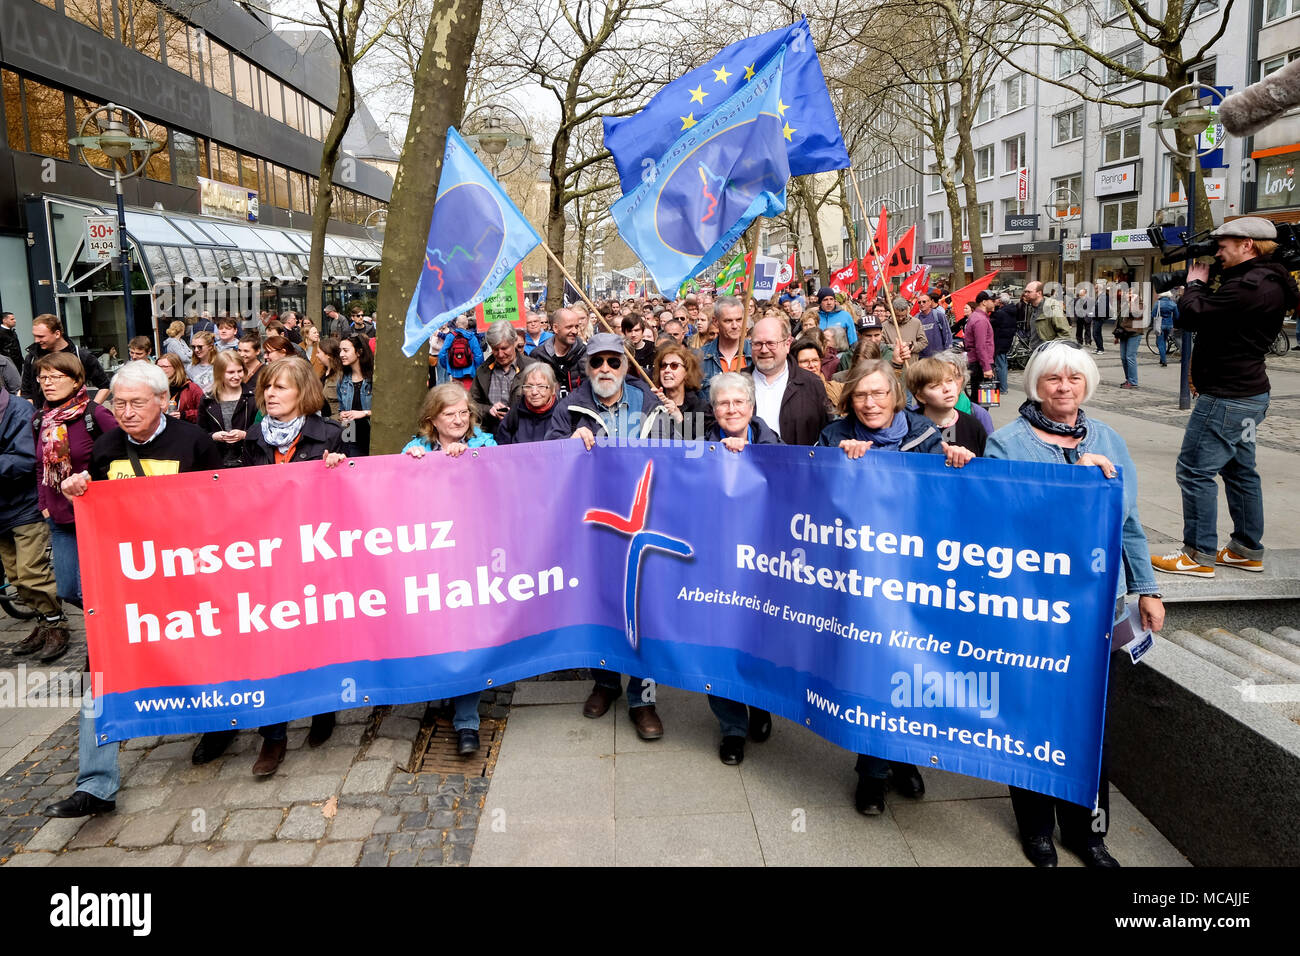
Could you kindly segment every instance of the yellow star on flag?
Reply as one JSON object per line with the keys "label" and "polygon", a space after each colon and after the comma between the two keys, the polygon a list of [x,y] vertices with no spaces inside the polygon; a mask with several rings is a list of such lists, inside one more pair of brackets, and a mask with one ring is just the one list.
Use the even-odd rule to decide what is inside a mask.
{"label": "yellow star on flag", "polygon": [[754,64],[750,64],[749,66],[745,67],[745,72],[744,79],[747,81],[753,78],[755,74]]}
{"label": "yellow star on flag", "polygon": [[778,101],[778,110],[780,115],[784,116],[785,111],[789,108],[788,105],[784,104],[779,98]]}
{"label": "yellow star on flag", "polygon": [[690,91],[691,95],[691,102],[696,102],[703,104],[705,98],[708,94],[702,89],[702,85],[698,85],[695,89]]}
{"label": "yellow star on flag", "polygon": [[796,130],[790,126],[787,121],[782,130],[784,137],[787,141],[792,141],[792,135]]}
{"label": "yellow star on flag", "polygon": [[728,72],[724,64],[722,68],[714,70],[715,76],[715,82],[721,82],[725,85],[732,74]]}
{"label": "yellow star on flag", "polygon": [[693,112],[692,112],[686,116],[678,117],[682,122],[681,130],[684,131],[689,129],[698,123],[693,116]]}

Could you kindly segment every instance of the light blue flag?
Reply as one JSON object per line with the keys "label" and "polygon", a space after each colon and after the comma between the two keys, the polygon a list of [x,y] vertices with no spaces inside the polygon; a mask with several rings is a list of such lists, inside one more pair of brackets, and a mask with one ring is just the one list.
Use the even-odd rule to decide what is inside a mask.
{"label": "light blue flag", "polygon": [[541,243],[541,237],[530,225],[453,126],[448,128],[437,197],[426,247],[424,266],[406,316],[403,354],[412,357],[444,322],[486,300],[525,256]]}
{"label": "light blue flag", "polygon": [[790,173],[786,145],[793,131],[783,117],[780,89],[785,50],[783,46],[752,78],[701,120],[685,123],[685,130],[639,186],[616,202],[610,211],[623,238],[641,259],[661,289],[674,289],[716,260],[730,248],[755,218],[777,216],[785,207],[785,192]]}

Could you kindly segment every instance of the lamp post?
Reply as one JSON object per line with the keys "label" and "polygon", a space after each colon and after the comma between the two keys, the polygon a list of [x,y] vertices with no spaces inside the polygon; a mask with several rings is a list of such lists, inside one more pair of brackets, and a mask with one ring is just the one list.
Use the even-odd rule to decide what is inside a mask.
{"label": "lamp post", "polygon": [[[123,292],[125,325],[128,341],[136,335],[131,284],[131,266],[126,241],[126,226],[122,181],[140,174],[151,156],[165,145],[148,136],[148,126],[140,116],[130,109],[110,103],[91,112],[82,121],[77,136],[68,140],[69,144],[77,148],[82,162],[94,173],[114,182],[118,224],[118,236]],[[88,148],[100,151],[111,161],[112,171],[107,173],[90,162],[84,153]],[[93,121],[99,131],[96,135],[86,133]],[[145,135],[132,135],[132,123]]]}
{"label": "lamp post", "polygon": [[[1081,218],[1082,212],[1081,198],[1074,190],[1065,185],[1057,185],[1051,194],[1051,201],[1044,205],[1049,220],[1061,224],[1061,232],[1058,250],[1058,269],[1057,278],[1063,290],[1066,288],[1064,268],[1065,239],[1069,237],[1067,222]],[[1066,194],[1065,199],[1066,205],[1062,208],[1059,198],[1062,193]],[[1060,215],[1063,208],[1066,215]]]}
{"label": "lamp post", "polygon": [[[1199,169],[1199,158],[1210,153],[1217,147],[1213,145],[1198,151],[1194,141],[1214,122],[1215,114],[1200,106],[1200,99],[1207,94],[1196,94],[1176,105],[1172,102],[1181,92],[1199,89],[1208,91],[1222,100],[1224,95],[1213,87],[1194,82],[1178,87],[1169,94],[1161,105],[1161,111],[1168,110],[1170,116],[1150,124],[1156,130],[1162,143],[1170,153],[1184,157],[1188,164],[1185,184],[1187,207],[1187,233],[1189,237],[1195,234],[1196,181]],[[1182,332],[1180,352],[1180,377],[1179,410],[1191,409],[1190,378],[1190,362],[1193,345],[1192,333],[1186,329]],[[1167,129],[1177,130],[1192,137],[1194,145],[1189,151],[1178,148],[1177,140],[1172,144],[1164,137]],[[1189,258],[1185,264],[1189,268],[1193,265],[1194,260]]]}

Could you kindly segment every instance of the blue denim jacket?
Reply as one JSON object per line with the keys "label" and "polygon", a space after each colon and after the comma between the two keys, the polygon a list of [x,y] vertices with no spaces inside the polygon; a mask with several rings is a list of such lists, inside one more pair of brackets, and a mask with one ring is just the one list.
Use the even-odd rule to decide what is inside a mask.
{"label": "blue denim jacket", "polygon": [[[346,374],[346,369],[345,374],[340,378],[337,388],[337,399],[338,407],[334,409],[335,415],[340,411],[352,410],[353,391],[354,383],[350,375]],[[360,386],[360,392],[361,410],[371,410],[372,404],[372,382],[368,379],[364,379]]]}
{"label": "blue denim jacket", "polygon": [[[1137,511],[1137,487],[1136,468],[1121,437],[1111,427],[1089,417],[1087,434],[1077,447],[1079,455],[1090,453],[1103,455],[1122,470],[1118,478],[1123,482],[1125,512],[1122,531],[1123,571],[1118,580],[1117,597],[1123,597],[1126,593],[1152,594],[1160,591],[1151,565],[1149,546]],[[1042,440],[1023,417],[1017,417],[1012,423],[996,431],[988,440],[984,456],[991,458],[1067,464],[1061,447]]]}

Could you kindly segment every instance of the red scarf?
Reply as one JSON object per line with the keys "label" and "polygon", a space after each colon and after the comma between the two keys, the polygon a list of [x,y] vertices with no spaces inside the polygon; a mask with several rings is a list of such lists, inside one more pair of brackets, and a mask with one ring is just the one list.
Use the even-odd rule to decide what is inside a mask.
{"label": "red scarf", "polygon": [[71,453],[67,435],[67,423],[80,419],[85,413],[89,403],[89,395],[84,385],[60,405],[46,409],[43,415],[38,439],[40,455],[43,466],[42,484],[58,490],[63,480],[72,475]]}

